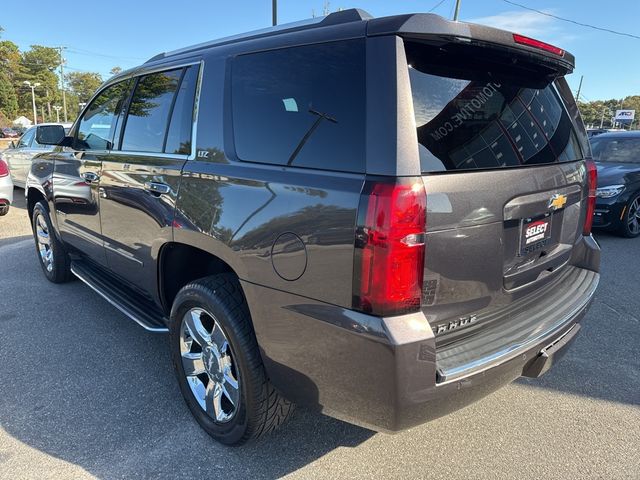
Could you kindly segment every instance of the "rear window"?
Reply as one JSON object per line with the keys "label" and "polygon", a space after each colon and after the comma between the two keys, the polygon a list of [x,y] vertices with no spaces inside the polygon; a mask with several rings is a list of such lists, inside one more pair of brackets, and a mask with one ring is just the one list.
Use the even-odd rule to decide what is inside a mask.
{"label": "rear window", "polygon": [[431,51],[432,47],[408,41],[406,46],[422,172],[435,172],[459,170],[490,169],[573,161],[583,157],[574,127],[553,84],[549,80],[522,78],[499,71],[483,71],[476,61],[474,69],[467,72],[449,56],[439,55]]}
{"label": "rear window", "polygon": [[640,137],[597,137],[591,140],[592,152],[593,158],[600,162],[627,163],[640,164]]}
{"label": "rear window", "polygon": [[362,39],[288,48],[239,56],[234,60],[232,68],[232,94],[233,128],[236,152],[240,160],[263,163],[352,172],[363,172],[365,162],[365,89],[364,42]]}

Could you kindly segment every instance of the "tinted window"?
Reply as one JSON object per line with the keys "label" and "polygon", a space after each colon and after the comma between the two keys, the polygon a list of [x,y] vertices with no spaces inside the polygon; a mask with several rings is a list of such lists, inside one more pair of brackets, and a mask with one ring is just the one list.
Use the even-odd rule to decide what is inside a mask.
{"label": "tinted window", "polygon": [[193,121],[193,113],[194,99],[198,73],[198,67],[192,66],[187,69],[181,81],[173,109],[171,120],[167,136],[166,145],[164,150],[166,153],[191,154],[191,137]]}
{"label": "tinted window", "polygon": [[408,42],[407,52],[422,171],[464,170],[553,163],[580,159],[582,155],[573,125],[553,84],[538,81],[534,87],[526,78],[505,77],[495,72],[482,70],[477,67],[468,71],[458,65],[439,64],[435,53],[431,54],[429,47],[419,47]]}
{"label": "tinted window", "polygon": [[129,81],[124,81],[111,86],[100,93],[92,102],[81,119],[76,136],[75,143],[75,148],[81,150],[107,150],[111,149],[118,116],[124,102],[128,89]]}
{"label": "tinted window", "polygon": [[182,73],[182,69],[178,69],[144,76],[139,79],[129,108],[125,124],[121,149],[125,150],[162,153],[170,113],[174,98]]}
{"label": "tinted window", "polygon": [[290,48],[240,56],[235,59],[232,70],[233,127],[237,154],[241,160],[265,163],[357,172],[364,171],[365,117],[365,90],[364,43],[361,39],[327,44]]}
{"label": "tinted window", "polygon": [[595,137],[591,142],[593,159],[602,162],[609,162],[632,163],[640,164],[640,137],[632,138],[628,138]]}
{"label": "tinted window", "polygon": [[18,148],[26,148],[30,146],[35,135],[35,128],[31,129],[29,129],[20,139],[18,143]]}

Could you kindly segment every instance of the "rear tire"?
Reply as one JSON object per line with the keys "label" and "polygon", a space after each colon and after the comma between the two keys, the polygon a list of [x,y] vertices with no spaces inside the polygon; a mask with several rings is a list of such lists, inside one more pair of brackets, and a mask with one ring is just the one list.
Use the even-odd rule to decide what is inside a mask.
{"label": "rear tire", "polygon": [[619,232],[622,236],[629,238],[634,238],[640,236],[640,195],[633,196],[626,206],[624,215],[620,225]]}
{"label": "rear tire", "polygon": [[216,440],[227,445],[239,445],[255,439],[274,430],[291,416],[294,406],[276,391],[267,378],[246,302],[237,278],[231,274],[221,274],[192,282],[181,289],[174,301],[170,319],[170,339],[172,359],[180,388],[187,405],[201,427]]}
{"label": "rear tire", "polygon": [[69,256],[61,242],[54,231],[47,206],[42,202],[38,202],[34,207],[32,215],[32,227],[38,259],[46,278],[53,283],[62,283],[67,282],[73,278],[70,266],[71,262]]}

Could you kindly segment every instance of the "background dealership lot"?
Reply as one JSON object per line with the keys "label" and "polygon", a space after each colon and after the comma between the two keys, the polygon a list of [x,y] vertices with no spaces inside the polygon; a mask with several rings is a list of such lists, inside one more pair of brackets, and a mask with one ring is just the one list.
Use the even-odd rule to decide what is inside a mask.
{"label": "background dealership lot", "polygon": [[167,353],[165,336],[146,333],[79,282],[62,285],[48,284],[38,268],[21,189],[16,191],[16,207],[0,221],[0,364],[0,478],[186,478],[194,476],[236,478],[274,478],[289,475],[293,478],[608,478],[640,479],[640,325],[638,285],[638,255],[640,242],[597,233],[603,251],[602,281],[580,337],[561,363],[540,380],[521,380],[462,411],[394,436],[378,434],[300,409],[289,426],[260,442],[237,450],[213,442],[195,423],[181,398]]}

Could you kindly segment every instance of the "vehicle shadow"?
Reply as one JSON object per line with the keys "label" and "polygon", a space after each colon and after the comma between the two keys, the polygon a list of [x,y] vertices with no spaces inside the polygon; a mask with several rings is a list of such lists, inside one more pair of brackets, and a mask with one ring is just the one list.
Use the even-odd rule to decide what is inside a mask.
{"label": "vehicle shadow", "polygon": [[13,203],[11,204],[11,208],[16,208],[20,209],[25,210],[27,209],[27,205],[26,201],[25,192],[22,188],[14,187],[13,197]]}
{"label": "vehicle shadow", "polygon": [[640,405],[640,358],[637,354],[637,347],[640,343],[640,298],[638,294],[637,280],[640,263],[637,253],[640,246],[640,238],[628,239],[603,231],[599,231],[594,235],[601,246],[601,279],[590,310],[582,322],[582,330],[564,358],[550,371],[539,379],[520,378],[517,383],[539,388],[543,388],[633,405]]}
{"label": "vehicle shadow", "polygon": [[0,279],[0,292],[11,291],[11,296],[0,296],[0,386],[0,427],[12,437],[29,446],[81,467],[98,478],[126,478],[137,476],[160,478],[174,471],[186,477],[218,475],[228,478],[279,478],[317,460],[335,448],[359,446],[375,433],[300,408],[287,425],[264,440],[240,448],[222,447],[199,428],[183,401],[173,373],[166,336],[147,333],[122,315],[80,282],[58,285],[49,284],[42,276],[30,244],[0,247],[0,264],[4,266]]}

